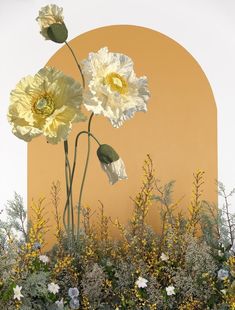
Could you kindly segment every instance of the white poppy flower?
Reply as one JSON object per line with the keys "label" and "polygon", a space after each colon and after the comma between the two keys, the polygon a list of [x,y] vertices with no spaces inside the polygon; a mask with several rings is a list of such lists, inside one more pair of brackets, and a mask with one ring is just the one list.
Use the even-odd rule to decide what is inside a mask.
{"label": "white poppy flower", "polygon": [[168,296],[175,295],[175,287],[173,286],[168,286],[167,288],[166,286],[166,291]]}
{"label": "white poppy flower", "polygon": [[106,144],[101,144],[103,145],[100,145],[97,151],[97,155],[100,161],[102,169],[105,171],[108,176],[109,180],[109,181],[112,185],[116,183],[118,181],[123,179],[127,179],[127,175],[125,170],[125,166],[123,161],[112,147]]}
{"label": "white poppy flower", "polygon": [[59,285],[52,282],[53,283],[48,284],[48,291],[54,294],[58,293],[60,288]]}
{"label": "white poppy flower", "polygon": [[88,89],[84,96],[84,104],[88,111],[91,111],[95,114],[99,114],[109,118],[113,126],[118,128],[122,125],[124,121],[133,117],[135,112],[148,110],[146,104],[150,96],[147,83],[147,79],[145,76],[138,78],[136,76],[133,67],[133,62],[128,56],[118,53],[113,53],[109,52],[107,47],[101,49],[96,53],[90,53],[87,59],[82,62],[82,68],[88,87]]}
{"label": "white poppy flower", "polygon": [[24,297],[21,293],[22,286],[15,285],[17,286],[14,288],[13,289],[14,293],[14,297],[12,298],[17,299],[20,301],[22,296],[23,297]]}
{"label": "white poppy flower", "polygon": [[38,72],[35,76],[29,76],[22,79],[11,93],[8,115],[8,119],[12,127],[12,132],[19,138],[28,142],[40,135],[44,135],[49,143],[56,144],[62,140],[66,140],[72,128],[72,124],[75,122],[83,121],[87,118],[81,113],[82,97],[82,88],[80,84],[73,79],[57,69],[50,67],[45,67]]}
{"label": "white poppy flower", "polygon": [[[67,32],[67,28],[65,27],[63,13],[63,8],[61,8],[54,4],[51,4],[44,7],[39,11],[39,15],[36,19],[37,23],[38,22],[41,29],[40,34],[47,40],[52,40],[58,43],[63,43],[67,38],[68,33]],[[55,37],[52,35],[59,35],[59,37]]]}
{"label": "white poppy flower", "polygon": [[49,261],[49,257],[45,255],[40,255],[39,258],[39,260],[45,264],[47,264]]}
{"label": "white poppy flower", "polygon": [[169,259],[169,257],[164,253],[162,253],[160,257],[161,260],[164,261],[168,261]]}
{"label": "white poppy flower", "polygon": [[146,288],[147,286],[147,284],[148,280],[142,277],[139,277],[135,283],[136,284],[138,288]]}
{"label": "white poppy flower", "polygon": [[101,166],[108,176],[110,184],[114,185],[117,181],[121,180],[126,179],[128,178],[125,170],[125,166],[123,161],[120,157],[118,160],[109,164],[107,164],[101,163]]}

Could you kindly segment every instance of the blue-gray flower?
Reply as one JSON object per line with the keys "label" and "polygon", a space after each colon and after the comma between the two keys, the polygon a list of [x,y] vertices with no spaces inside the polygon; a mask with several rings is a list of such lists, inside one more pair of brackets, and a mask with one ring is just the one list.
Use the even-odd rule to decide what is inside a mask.
{"label": "blue-gray flower", "polygon": [[70,301],[70,308],[73,309],[78,309],[80,305],[80,303],[78,299],[76,298],[72,298]]}
{"label": "blue-gray flower", "polygon": [[73,299],[74,298],[78,297],[79,295],[79,290],[75,287],[73,288],[69,288],[68,293],[69,297]]}
{"label": "blue-gray flower", "polygon": [[218,278],[221,280],[225,280],[227,277],[228,279],[229,273],[228,271],[224,269],[220,269],[218,272]]}

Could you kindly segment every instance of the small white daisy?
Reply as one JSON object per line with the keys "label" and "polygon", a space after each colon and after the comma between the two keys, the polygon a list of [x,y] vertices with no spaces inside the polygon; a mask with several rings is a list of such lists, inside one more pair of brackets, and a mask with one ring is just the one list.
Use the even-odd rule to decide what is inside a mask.
{"label": "small white daisy", "polygon": [[135,283],[136,284],[138,288],[143,288],[147,287],[147,284],[148,280],[142,277],[139,277]]}

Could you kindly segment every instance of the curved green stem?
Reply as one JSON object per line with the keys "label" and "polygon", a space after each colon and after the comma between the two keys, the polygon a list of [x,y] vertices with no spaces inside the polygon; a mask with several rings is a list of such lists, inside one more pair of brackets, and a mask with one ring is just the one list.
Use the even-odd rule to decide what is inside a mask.
{"label": "curved green stem", "polygon": [[[64,142],[65,164],[65,171],[66,189],[67,199],[64,211],[64,215],[63,219],[65,228],[67,232],[67,234],[69,234],[70,228],[70,214],[69,201],[68,196],[69,198],[69,185],[68,168],[68,143],[66,139]],[[67,224],[65,218],[66,214],[66,210],[67,212]]]}
{"label": "curved green stem", "polygon": [[81,66],[78,61],[73,50],[70,45],[69,45],[67,41],[65,41],[65,43],[69,49],[75,61],[80,73],[82,77],[82,80],[83,88],[85,88],[85,80],[82,70]]}
{"label": "curved green stem", "polygon": [[70,197],[71,193],[72,195],[72,190],[74,175],[76,166],[77,158],[77,154],[78,142],[81,135],[84,134],[90,135],[97,143],[98,145],[102,145],[101,144],[98,140],[93,134],[88,132],[89,131],[82,131],[78,133],[75,140],[74,151],[74,158],[72,171],[70,180],[69,189],[69,193],[67,197],[66,203],[64,211],[64,217],[65,219],[65,214],[67,210],[66,205],[67,207]]}
{"label": "curved green stem", "polygon": [[[67,195],[66,204],[64,209],[63,220],[64,225],[68,235],[70,236],[71,234],[72,238],[73,241],[74,237],[74,216],[73,203],[72,192],[72,188],[70,188],[72,177],[71,169],[68,156],[68,144],[67,140],[65,141],[64,142],[65,162],[66,187],[66,191]],[[67,225],[66,222],[66,210],[67,212]]]}
{"label": "curved green stem", "polygon": [[87,156],[84,171],[81,185],[80,190],[78,205],[78,209],[77,224],[77,240],[79,243],[79,237],[80,223],[80,219],[81,207],[82,197],[85,181],[88,167],[90,155],[90,140],[91,136],[90,134],[91,126],[91,122],[94,115],[94,113],[92,112],[89,119],[88,124],[88,143]]}

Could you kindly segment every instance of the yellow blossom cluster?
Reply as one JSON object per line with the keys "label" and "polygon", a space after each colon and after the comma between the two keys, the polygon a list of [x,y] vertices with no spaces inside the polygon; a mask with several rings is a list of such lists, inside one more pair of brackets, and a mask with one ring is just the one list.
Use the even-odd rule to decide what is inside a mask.
{"label": "yellow blossom cluster", "polygon": [[71,277],[71,278],[75,284],[76,283],[78,276],[78,274],[75,269],[73,265],[74,261],[74,258],[70,255],[69,254],[62,258],[58,258],[58,260],[54,267],[53,272],[53,277],[58,277],[62,272],[66,271]]}

